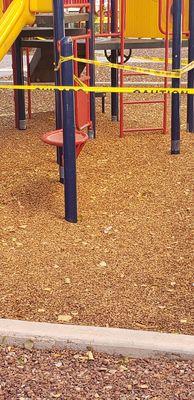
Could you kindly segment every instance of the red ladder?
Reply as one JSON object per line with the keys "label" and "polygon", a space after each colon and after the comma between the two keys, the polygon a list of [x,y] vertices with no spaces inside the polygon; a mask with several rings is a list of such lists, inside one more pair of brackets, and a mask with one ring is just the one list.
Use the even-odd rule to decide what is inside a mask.
{"label": "red ladder", "polygon": [[[126,101],[126,95],[120,93],[120,137],[122,137],[128,132],[145,131],[162,131],[163,133],[167,133],[167,115],[168,99],[168,95],[164,94],[162,100],[148,100]],[[129,128],[125,127],[124,120],[124,110],[125,106],[134,105],[146,105],[144,104],[157,105],[163,105],[163,122],[161,127],[147,127]],[[125,44],[125,26],[126,4],[126,0],[121,1],[121,64],[124,65],[124,61],[125,57],[124,58]],[[169,9],[167,6],[166,19],[166,24],[165,47],[165,70],[169,70],[168,69],[169,60],[168,62],[169,53]],[[147,74],[137,73],[132,73],[124,72],[122,69],[120,72],[120,87],[124,87],[125,80],[124,78],[131,76],[141,76]],[[164,78],[164,88],[168,87],[168,78]]]}

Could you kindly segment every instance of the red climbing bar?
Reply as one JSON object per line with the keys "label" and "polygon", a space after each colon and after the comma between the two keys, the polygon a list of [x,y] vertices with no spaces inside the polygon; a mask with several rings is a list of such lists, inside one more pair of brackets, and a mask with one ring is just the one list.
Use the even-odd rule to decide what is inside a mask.
{"label": "red climbing bar", "polygon": [[88,6],[90,5],[88,1],[89,0],[81,0],[83,1],[77,0],[64,0],[64,7],[76,7],[80,8],[83,7]]}

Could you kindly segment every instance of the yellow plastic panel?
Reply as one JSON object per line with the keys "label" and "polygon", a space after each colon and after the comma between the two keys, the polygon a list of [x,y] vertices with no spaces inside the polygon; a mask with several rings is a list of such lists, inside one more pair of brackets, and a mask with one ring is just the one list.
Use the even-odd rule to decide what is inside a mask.
{"label": "yellow plastic panel", "polygon": [[[125,37],[146,38],[162,38],[163,36],[159,29],[158,24],[159,0],[126,0],[126,30]],[[183,0],[184,8],[184,13],[183,11],[184,19],[184,31],[188,31],[189,4],[189,0]],[[162,0],[163,7],[162,14],[162,26],[165,31],[166,13],[166,0]],[[169,30],[172,32],[172,25]]]}
{"label": "yellow plastic panel", "polygon": [[40,13],[49,12],[47,13],[52,12],[53,8],[52,0],[30,0],[30,10],[33,12]]}

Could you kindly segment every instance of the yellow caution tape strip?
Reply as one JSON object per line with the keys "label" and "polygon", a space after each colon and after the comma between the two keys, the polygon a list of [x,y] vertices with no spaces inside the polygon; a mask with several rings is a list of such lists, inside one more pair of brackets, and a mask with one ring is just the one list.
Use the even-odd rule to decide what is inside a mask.
{"label": "yellow caution tape strip", "polygon": [[[187,72],[188,72],[194,68],[194,61],[187,65],[187,60],[185,59],[182,60],[182,64],[186,66],[180,70],[169,71],[149,69],[140,67],[131,66],[127,65],[115,64],[108,62],[103,62],[96,60],[91,60],[87,59],[77,58],[73,56],[68,56],[70,57],[61,57],[58,65],[56,69],[54,70],[58,70],[61,64],[62,63],[71,60],[82,63],[93,64],[99,67],[107,67],[127,71],[145,73],[145,74],[155,76],[159,76],[173,78],[180,78],[181,75]],[[146,57],[140,56],[134,56],[129,59],[132,60],[150,60],[150,61],[158,63],[165,62],[164,58],[153,57],[145,56]],[[34,38],[37,40],[44,41],[48,40],[46,38],[38,36]],[[167,63],[172,64],[172,60],[169,60]]]}
{"label": "yellow caution tape strip", "polygon": [[142,73],[147,75],[156,76],[160,76],[170,78],[175,78],[180,79],[183,74],[193,69],[194,67],[194,61],[193,61],[186,66],[180,70],[168,71],[161,70],[157,70],[133,66],[116,64],[108,62],[103,62],[95,60],[92,60],[70,56],[68,57],[61,57],[58,65],[56,69],[59,69],[60,65],[64,62],[66,62],[71,60],[77,62],[88,64],[91,64],[100,67],[114,68],[120,70],[131,72],[135,72]]}
{"label": "yellow caution tape strip", "polygon": [[[148,56],[132,56],[131,58],[130,56],[130,60],[146,60],[157,63],[165,62],[165,58],[156,57]],[[44,41],[48,40],[46,38],[37,36],[37,37],[34,38],[37,40]],[[182,59],[181,61],[183,65],[191,65],[187,63],[187,59]],[[62,62],[68,61],[69,60],[69,57],[65,58],[64,57]],[[168,64],[172,64],[172,59],[168,60]],[[115,64],[114,63],[115,67],[113,67],[111,68],[116,68],[116,66],[117,65],[120,67],[120,64]],[[99,52],[97,55],[98,56],[103,55],[104,57],[104,53],[100,54]],[[74,59],[72,60],[77,61],[79,59],[75,60],[73,56],[70,59]],[[86,60],[84,58],[85,62],[86,64]],[[124,68],[119,68],[119,69],[123,69]],[[163,72],[162,71],[159,71],[159,72]],[[166,72],[167,71],[163,71],[164,72]],[[94,60],[89,60],[92,61]],[[80,62],[82,62],[81,60]],[[105,64],[104,62],[103,64]],[[109,64],[111,64],[110,62]],[[61,58],[62,60],[62,57]],[[110,65],[109,66],[110,68]]]}
{"label": "yellow caution tape strip", "polygon": [[[129,58],[131,59],[129,60],[145,60],[150,61],[154,63],[160,63],[165,62],[165,58],[154,57],[148,56],[133,56]],[[184,65],[188,65],[188,60],[186,59],[182,59],[181,62]],[[172,64],[172,60],[170,58],[168,61],[168,64]]]}
{"label": "yellow caution tape strip", "polygon": [[112,87],[103,87],[105,86],[97,87],[91,87],[84,84],[82,87],[78,86],[65,86],[43,85],[34,84],[30,85],[12,85],[6,84],[0,85],[0,90],[29,90],[36,91],[34,90],[47,91],[52,91],[56,90],[63,91],[69,91],[71,90],[76,92],[80,90],[86,93],[92,92],[97,93],[103,93],[101,92],[110,93],[133,94],[185,94],[194,95],[194,88],[184,88],[186,87],[177,88],[151,87]]}
{"label": "yellow caution tape strip", "polygon": [[74,74],[74,81],[81,87],[87,87],[85,88],[89,87],[80,79],[76,76]]}
{"label": "yellow caution tape strip", "polygon": [[182,75],[194,69],[194,61],[191,62],[180,70],[181,75]]}
{"label": "yellow caution tape strip", "polygon": [[[129,60],[129,62],[132,60],[142,60],[149,61],[155,63],[160,63],[165,62],[165,58],[154,57],[150,56],[131,56]],[[188,61],[185,57],[185,59],[182,59],[181,62],[183,65],[188,65]],[[97,57],[99,56],[103,57],[105,56],[104,53],[99,53],[99,51],[96,55]],[[168,59],[168,64],[172,64],[172,60],[170,59]]]}
{"label": "yellow caution tape strip", "polygon": [[34,39],[42,41],[47,41],[47,39],[46,38],[37,36],[37,37],[34,38]]}

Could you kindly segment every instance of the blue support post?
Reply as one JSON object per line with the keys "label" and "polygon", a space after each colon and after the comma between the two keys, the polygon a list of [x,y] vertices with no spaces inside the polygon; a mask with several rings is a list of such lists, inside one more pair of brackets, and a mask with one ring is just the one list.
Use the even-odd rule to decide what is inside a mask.
{"label": "blue support post", "polygon": [[[189,63],[193,61],[194,61],[194,0],[190,0],[189,3],[189,27],[190,33],[188,45],[188,61]],[[188,95],[187,108],[187,128],[188,132],[193,133],[194,133],[194,95]],[[188,88],[194,88],[194,69],[190,71],[188,73]]]}
{"label": "blue support post", "polygon": [[[76,176],[76,166],[75,131],[74,108],[74,95],[73,91],[62,91],[63,115],[63,144],[64,166],[64,177],[65,199],[65,218],[67,222],[77,223],[77,199]],[[63,86],[73,86],[73,61],[63,62],[61,67],[62,83]],[[72,56],[72,42],[70,38],[64,37],[61,42],[61,54],[63,57]]]}
{"label": "blue support post", "polygon": [[[95,8],[95,4],[94,0],[89,0],[90,4],[89,20],[88,21],[87,26],[91,33],[91,36],[89,46],[89,55],[90,59],[94,60],[95,56],[95,25],[94,20]],[[95,93],[91,93],[90,96],[90,117],[92,124],[92,126],[88,133],[89,138],[93,139],[96,135],[96,116],[95,97]],[[95,67],[94,65],[90,65],[89,69],[90,73],[90,84],[91,86],[95,86]]]}
{"label": "blue support post", "polygon": [[[172,50],[172,69],[180,69],[181,65],[181,56],[182,34],[182,0],[173,0],[173,27]],[[172,93],[172,98],[171,123],[171,154],[180,154],[180,95],[176,93]],[[174,78],[172,80],[172,87],[175,89],[180,87],[180,79]]]}
{"label": "blue support post", "polygon": [[[59,59],[58,43],[64,36],[64,1],[62,0],[53,0],[53,12],[54,42],[54,58],[55,66],[58,65]],[[55,113],[56,125],[56,129],[61,129],[62,127],[62,95],[60,91],[55,90]],[[64,180],[62,170],[62,150],[59,148],[57,148],[57,162],[59,165],[60,182],[63,183]],[[60,71],[55,71],[55,86],[60,85]]]}
{"label": "blue support post", "polygon": [[[12,47],[12,53],[13,75],[13,80],[15,85],[24,85],[24,81],[23,60],[23,54],[21,44],[21,39],[17,38]],[[26,122],[25,101],[25,94],[24,90],[15,90],[15,100],[16,128],[20,130],[25,130],[26,128]]]}
{"label": "blue support post", "polygon": [[[118,5],[118,1],[114,0],[111,0],[111,32],[115,34],[118,30],[118,19],[117,21],[118,15],[118,10],[115,9]],[[119,114],[118,101],[118,94],[114,93],[111,93],[111,117],[112,121],[118,121]],[[118,70],[113,68],[111,70],[111,87],[118,87]],[[111,62],[114,63],[118,63],[118,51],[116,50],[112,50],[111,53]]]}
{"label": "blue support post", "polygon": [[[64,36],[64,1],[62,0],[53,0],[53,15],[54,37],[54,59],[55,65],[58,65],[59,59],[58,43]],[[62,99],[61,92],[59,91],[55,91],[55,101],[56,123],[56,129],[61,129],[62,127]],[[55,83],[57,86],[60,85],[60,71],[56,71],[55,74]]]}

